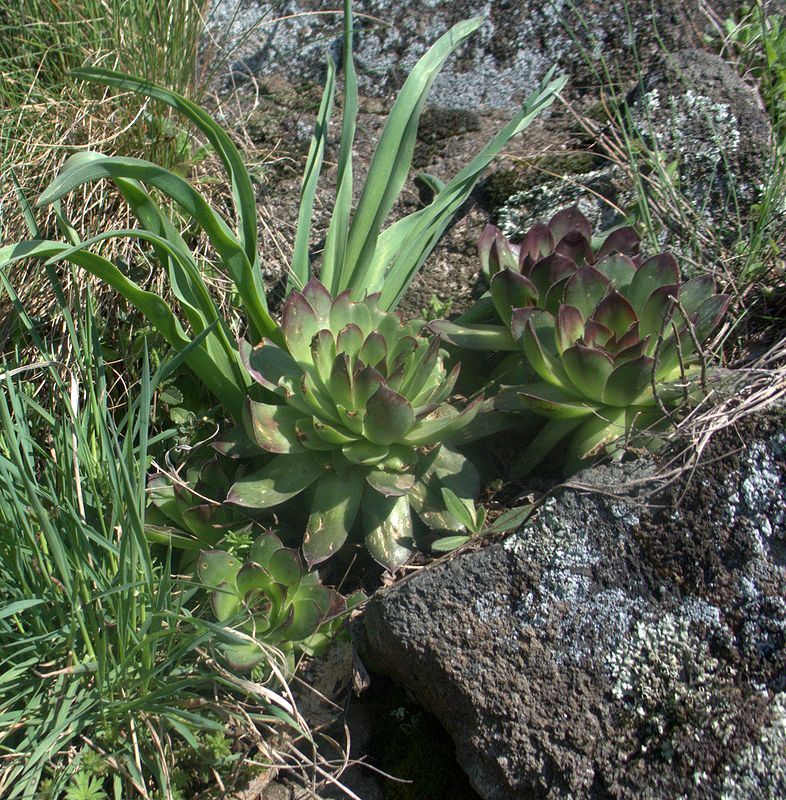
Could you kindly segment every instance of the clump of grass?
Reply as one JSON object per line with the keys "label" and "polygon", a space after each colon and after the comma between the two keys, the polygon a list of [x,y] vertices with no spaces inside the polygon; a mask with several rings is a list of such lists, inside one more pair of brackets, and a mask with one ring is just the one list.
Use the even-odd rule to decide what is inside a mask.
{"label": "clump of grass", "polygon": [[[0,284],[37,346],[39,360],[24,366],[0,363],[0,797],[13,798],[112,797],[174,798],[196,795],[185,787],[181,761],[185,752],[203,752],[207,740],[244,740],[243,753],[258,752],[265,763],[277,760],[262,732],[273,722],[296,724],[297,713],[277,679],[279,654],[271,649],[267,685],[240,679],[218,666],[210,654],[210,636],[229,635],[191,615],[193,587],[171,576],[168,551],[153,553],[145,538],[144,520],[146,472],[149,460],[173,433],[149,434],[151,398],[156,385],[176,364],[161,367],[153,376],[143,367],[138,394],[115,419],[108,407],[106,377],[90,295],[79,298],[86,309],[81,319],[71,317],[59,282],[50,270],[51,291],[60,303],[73,355],[68,370],[53,357],[48,344],[41,340],[5,276],[0,273]],[[244,760],[221,745],[221,759],[201,763],[223,793]],[[32,379],[44,375],[49,390],[38,394]]]}

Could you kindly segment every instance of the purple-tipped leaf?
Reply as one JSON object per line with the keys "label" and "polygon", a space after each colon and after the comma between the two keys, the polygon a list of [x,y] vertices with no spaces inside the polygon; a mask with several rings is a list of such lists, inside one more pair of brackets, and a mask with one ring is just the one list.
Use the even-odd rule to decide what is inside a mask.
{"label": "purple-tipped leaf", "polygon": [[532,305],[537,299],[538,292],[533,283],[522,275],[511,270],[502,270],[493,277],[490,284],[490,289],[495,308],[500,318],[505,325],[509,325],[512,309]]}
{"label": "purple-tipped leaf", "polygon": [[565,281],[576,272],[577,267],[575,263],[568,258],[558,254],[551,254],[541,259],[527,272],[527,276],[536,288],[539,307],[545,307],[546,299],[553,288]]}
{"label": "purple-tipped leaf", "polygon": [[330,325],[330,311],[333,304],[333,299],[328,291],[318,279],[312,277],[306,284],[301,292],[309,303],[313,310],[320,328],[328,328]]}
{"label": "purple-tipped leaf", "polygon": [[242,362],[253,379],[262,386],[280,395],[285,394],[279,384],[281,378],[294,378],[302,372],[301,368],[290,354],[268,339],[263,339],[257,347],[252,348],[249,343],[242,339],[238,343]]}
{"label": "purple-tipped leaf", "polygon": [[[372,331],[367,337],[360,350],[359,358],[365,365],[377,368],[380,362],[384,362],[387,356],[387,343],[383,335],[377,331]],[[384,363],[382,368],[386,368]]]}
{"label": "purple-tipped leaf", "polygon": [[725,315],[731,302],[731,296],[718,294],[711,297],[704,301],[699,307],[691,319],[693,325],[696,338],[700,343],[704,343],[709,337]]}
{"label": "purple-tipped leaf", "polygon": [[585,327],[583,318],[579,310],[572,306],[561,305],[558,312],[555,329],[557,348],[559,353],[563,353],[566,349],[574,344],[583,336]]}
{"label": "purple-tipped leaf", "polygon": [[565,371],[576,390],[589,399],[596,402],[602,402],[606,383],[614,368],[613,361],[609,355],[598,349],[577,344],[562,353],[562,360]]}
{"label": "purple-tipped leaf", "polygon": [[414,410],[408,400],[401,395],[391,390],[383,384],[369,399],[366,404],[366,411],[363,424],[364,435],[374,444],[387,445],[400,442],[413,426],[415,422]]}
{"label": "purple-tipped leaf", "polygon": [[603,396],[603,402],[608,405],[621,407],[625,407],[634,403],[639,397],[651,384],[653,370],[655,362],[651,356],[641,355],[617,366],[607,380]]}
{"label": "purple-tipped leaf", "polygon": [[519,269],[528,270],[533,264],[551,254],[554,248],[555,240],[548,226],[540,222],[536,222],[525,236],[520,246],[519,259]]}
{"label": "purple-tipped leaf", "polygon": [[336,405],[340,405],[353,410],[356,408],[354,397],[353,382],[351,371],[352,366],[350,358],[346,353],[341,353],[336,357],[331,371],[328,389],[331,402]]}
{"label": "purple-tipped leaf", "polygon": [[360,327],[354,323],[350,323],[343,328],[339,332],[336,339],[336,350],[338,354],[346,354],[350,357],[355,357],[359,353],[364,342],[364,334]]}
{"label": "purple-tipped leaf", "polygon": [[707,300],[712,296],[715,288],[715,284],[713,278],[708,275],[703,275],[694,278],[681,285],[679,292],[679,300],[683,310],[689,317]]}
{"label": "purple-tipped leaf", "polygon": [[632,260],[627,256],[616,253],[609,255],[597,262],[594,267],[608,278],[611,284],[617,291],[622,292],[630,285],[636,272],[636,268]]}
{"label": "purple-tipped leaf", "polygon": [[565,286],[563,297],[564,304],[578,308],[585,320],[589,319],[593,314],[594,309],[607,293],[609,286],[608,278],[602,273],[590,266],[585,266],[575,272],[568,280]]}
{"label": "purple-tipped leaf", "polygon": [[611,254],[617,253],[625,256],[636,257],[639,253],[641,238],[634,228],[630,227],[621,227],[610,233],[596,254],[598,260],[602,259]]}
{"label": "purple-tipped leaf", "polygon": [[310,346],[313,337],[321,328],[314,311],[307,299],[299,291],[295,290],[290,293],[283,307],[281,328],[288,350],[297,362],[302,366],[309,365],[311,361],[311,353]]}
{"label": "purple-tipped leaf", "polygon": [[555,243],[559,243],[565,236],[574,233],[590,242],[592,235],[592,229],[590,223],[577,206],[573,206],[556,213],[547,224],[552,234]]}
{"label": "purple-tipped leaf", "polygon": [[678,285],[680,278],[677,262],[673,255],[669,253],[661,253],[645,261],[637,270],[630,285],[626,291],[625,295],[639,314],[653,293],[661,287]]}
{"label": "purple-tipped leaf", "polygon": [[269,452],[281,454],[298,452],[303,451],[296,436],[296,425],[299,419],[303,418],[302,413],[285,405],[272,405],[256,402],[248,398],[244,406],[243,413],[243,422],[248,436],[254,440],[259,447]]}
{"label": "purple-tipped leaf", "polygon": [[679,288],[678,284],[660,286],[653,291],[639,312],[639,332],[642,337],[652,335],[657,338],[663,333],[664,338],[668,338],[670,334],[670,325],[663,326],[670,318],[679,324],[679,315],[675,310],[674,298],[676,298]]}
{"label": "purple-tipped leaf", "polygon": [[623,295],[612,289],[598,304],[592,316],[594,321],[603,325],[610,329],[616,338],[624,336],[637,321],[637,316],[633,307]]}

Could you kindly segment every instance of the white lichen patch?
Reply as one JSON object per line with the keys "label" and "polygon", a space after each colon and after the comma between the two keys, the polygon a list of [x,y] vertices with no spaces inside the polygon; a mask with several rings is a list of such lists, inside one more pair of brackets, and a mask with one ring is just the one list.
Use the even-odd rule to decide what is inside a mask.
{"label": "white lichen patch", "polygon": [[780,800],[786,796],[786,693],[780,693],[775,697],[771,706],[772,720],[761,732],[757,743],[744,751],[733,764],[726,767],[726,775],[721,791],[720,800]]}
{"label": "white lichen patch", "polygon": [[605,665],[609,675],[613,694],[641,718],[657,716],[668,707],[678,705],[690,698],[692,703],[704,695],[709,703],[719,662],[712,656],[706,637],[704,624],[696,626],[696,621],[719,626],[719,611],[698,600],[688,600],[679,613],[666,613],[641,619],[634,624],[618,650],[607,652]]}

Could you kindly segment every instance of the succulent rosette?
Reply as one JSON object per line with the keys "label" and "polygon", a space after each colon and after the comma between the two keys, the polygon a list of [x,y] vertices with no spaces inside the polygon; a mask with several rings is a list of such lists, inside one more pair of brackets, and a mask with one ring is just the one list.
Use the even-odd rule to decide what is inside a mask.
{"label": "succulent rosette", "polygon": [[[248,669],[267,658],[261,643],[276,646],[290,657],[296,652],[314,654],[327,643],[347,605],[346,599],[333,590],[322,585],[317,574],[305,572],[298,550],[285,547],[274,533],[268,532],[259,537],[251,547],[248,560],[244,562],[231,553],[221,550],[202,551],[196,566],[196,580],[210,591],[212,611],[221,624],[235,623],[233,629],[241,632],[246,640],[222,646],[223,655],[232,666],[239,669]],[[350,605],[364,599],[356,595]]]}
{"label": "succulent rosette", "polygon": [[643,261],[638,254],[639,238],[631,228],[617,229],[593,250],[589,222],[575,207],[557,215],[547,224],[536,224],[519,246],[511,245],[497,229],[487,228],[481,237],[480,250],[484,272],[490,276],[490,297],[495,324],[432,323],[432,327],[457,345],[479,349],[503,349],[521,353],[526,371],[522,384],[502,388],[495,406],[502,411],[533,411],[550,420],[527,451],[525,469],[530,469],[569,435],[572,441],[563,451],[567,466],[613,448],[615,441],[663,420],[665,408],[682,403],[696,374],[700,346],[715,329],[729,305],[729,296],[715,293],[713,278],[705,275],[682,282],[675,257],[665,252]]}
{"label": "succulent rosette", "polygon": [[261,469],[237,481],[228,494],[229,503],[251,509],[275,507],[306,491],[310,510],[302,551],[311,566],[337,553],[358,519],[371,555],[388,569],[399,565],[410,555],[413,544],[411,508],[427,513],[418,499],[433,493],[415,487],[431,449],[470,422],[477,412],[476,404],[459,411],[448,403],[459,369],[446,372],[438,335],[425,335],[423,321],[403,321],[399,314],[380,310],[376,293],[354,303],[346,291],[335,298],[314,278],[301,291],[292,291],[284,305],[281,324],[285,348],[265,339],[256,348],[243,344],[240,352],[251,377],[280,402],[270,403],[248,400],[244,416],[247,433],[260,449],[274,455]]}

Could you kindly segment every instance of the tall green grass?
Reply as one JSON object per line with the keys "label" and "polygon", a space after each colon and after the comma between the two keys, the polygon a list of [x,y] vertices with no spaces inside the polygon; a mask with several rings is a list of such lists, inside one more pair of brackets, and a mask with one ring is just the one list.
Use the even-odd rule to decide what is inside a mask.
{"label": "tall green grass", "polygon": [[[155,385],[177,364],[166,365],[151,376],[146,362],[139,385],[123,416],[115,420],[107,405],[106,378],[90,296],[82,297],[85,313],[78,321],[69,315],[59,282],[50,269],[51,289],[61,303],[72,351],[68,372],[53,358],[2,272],[0,290],[14,305],[38,350],[39,360],[23,367],[0,363],[0,795],[4,798],[59,798],[90,782],[113,798],[144,797],[177,798],[175,753],[199,749],[204,734],[223,734],[228,724],[240,730],[251,721],[264,722],[294,710],[270,685],[254,697],[254,683],[243,682],[247,715],[241,715],[232,694],[239,682],[210,659],[209,637],[221,632],[190,614],[193,590],[171,577],[168,551],[162,550],[155,558],[144,536],[145,476],[151,454],[167,444],[168,433],[149,435],[150,412]],[[38,397],[29,378],[45,375],[48,392]]]}

